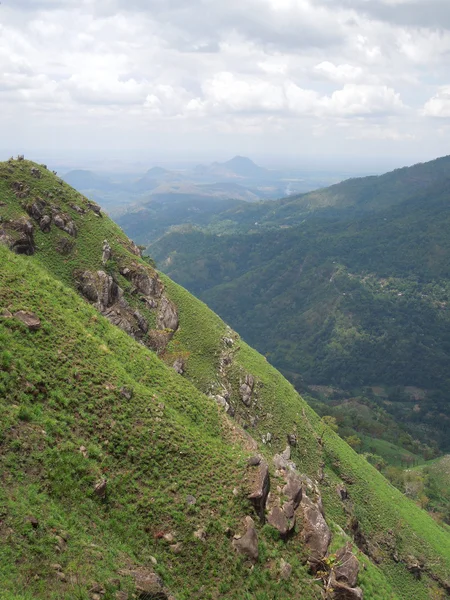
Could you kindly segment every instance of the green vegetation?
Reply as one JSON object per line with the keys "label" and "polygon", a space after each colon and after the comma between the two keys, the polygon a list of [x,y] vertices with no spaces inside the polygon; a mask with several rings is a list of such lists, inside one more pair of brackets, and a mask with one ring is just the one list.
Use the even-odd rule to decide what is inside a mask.
{"label": "green vegetation", "polygon": [[[259,558],[253,567],[231,548],[233,534],[242,533],[244,516],[255,515],[248,499],[247,459],[257,451],[270,462],[272,479],[278,481],[272,463],[273,454],[284,450],[288,434],[297,439],[291,455],[300,472],[319,481],[325,516],[333,533],[331,555],[352,537],[359,560],[366,565],[358,580],[367,600],[430,600],[450,588],[450,533],[392,485],[362,456],[358,455],[310,408],[282,375],[220,320],[208,307],[163,275],[164,292],[177,308],[180,324],[168,346],[158,354],[113,325],[76,293],[76,274],[80,269],[107,270],[119,283],[128,302],[154,323],[154,309],[143,307],[127,279],[120,273],[124,266],[137,264],[156,277],[153,267],[133,253],[132,242],[107,218],[79,212],[70,206],[88,207],[87,200],[43,169],[40,179],[29,175],[38,166],[23,160],[0,165],[0,231],[13,236],[14,224],[25,217],[29,202],[38,196],[49,198],[58,211],[70,214],[79,232],[70,255],[57,252],[60,236],[69,237],[54,226],[45,234],[34,224],[36,252],[31,256],[18,256],[0,244],[0,444],[0,587],[4,598],[22,600],[30,598],[88,600],[98,584],[106,600],[113,600],[118,590],[133,592],[134,584],[130,571],[140,568],[155,571],[178,600],[197,598],[258,599],[321,598],[321,587],[304,563],[305,549],[299,534],[300,519],[293,537],[284,543],[272,527],[257,523]],[[236,415],[232,420],[207,393],[218,394],[226,385]],[[254,378],[254,399],[249,407],[241,401],[240,386],[248,373]],[[40,327],[33,332],[14,314],[28,310],[40,319]],[[103,266],[101,252],[104,238],[111,244],[113,257]],[[292,566],[292,575],[286,581],[279,576],[281,558]],[[169,368],[176,356],[185,360],[184,377]],[[18,181],[29,187],[26,198],[18,198],[13,184]],[[421,564],[421,579],[411,570],[411,557]],[[343,502],[336,486],[347,488],[348,500]],[[102,495],[94,486],[106,479],[106,492]],[[193,535],[201,529],[206,535],[203,541]]]}
{"label": "green vegetation", "polygon": [[[348,398],[366,396],[366,388],[382,388],[386,393],[371,399],[405,426],[403,430],[435,450],[449,450],[450,333],[450,249],[448,233],[450,225],[450,185],[447,175],[450,158],[445,158],[381,176],[350,180],[324,190],[271,203],[262,203],[217,214],[207,227],[174,230],[150,244],[149,251],[167,274],[199,296],[286,375],[301,392],[313,393],[310,386],[322,385],[340,388]],[[429,457],[430,451],[426,449],[422,456]]]}

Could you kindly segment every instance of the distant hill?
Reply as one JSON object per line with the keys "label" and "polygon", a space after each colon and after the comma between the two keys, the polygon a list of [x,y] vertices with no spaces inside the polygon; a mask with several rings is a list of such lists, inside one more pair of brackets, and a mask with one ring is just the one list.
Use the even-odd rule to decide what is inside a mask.
{"label": "distant hill", "polygon": [[82,190],[96,190],[109,191],[117,189],[117,184],[113,183],[110,179],[88,170],[74,170],[65,174],[63,178],[68,184]]}
{"label": "distant hill", "polygon": [[228,161],[222,163],[216,162],[209,165],[200,165],[194,169],[194,173],[198,175],[206,176],[206,175],[229,179],[231,178],[256,179],[268,178],[270,175],[270,171],[258,166],[249,158],[240,156],[236,156]]}

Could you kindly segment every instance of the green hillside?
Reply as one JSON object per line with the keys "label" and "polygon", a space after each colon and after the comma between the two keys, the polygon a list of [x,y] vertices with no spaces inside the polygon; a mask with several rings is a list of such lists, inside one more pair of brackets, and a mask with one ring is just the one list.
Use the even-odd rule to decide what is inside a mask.
{"label": "green hillside", "polygon": [[[389,484],[379,472],[322,423],[288,381],[201,302],[152,268],[118,227],[85,198],[39,165],[21,160],[0,164],[0,476],[0,588],[4,599],[168,599],[215,598],[268,600],[274,598],[360,598],[381,600],[445,598],[450,589],[450,535],[413,502]],[[260,496],[259,477],[265,473],[265,460],[270,472],[270,496],[266,506],[267,476]],[[343,573],[344,555],[353,571]],[[361,565],[357,578],[352,553]]]}

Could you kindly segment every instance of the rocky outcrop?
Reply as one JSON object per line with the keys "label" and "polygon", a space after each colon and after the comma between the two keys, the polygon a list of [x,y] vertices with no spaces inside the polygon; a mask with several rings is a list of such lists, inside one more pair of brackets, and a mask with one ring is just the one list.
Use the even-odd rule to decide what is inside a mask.
{"label": "rocky outcrop", "polygon": [[69,216],[62,213],[57,212],[52,206],[53,218],[53,222],[55,226],[64,231],[73,237],[77,237],[77,229],[74,223]]}
{"label": "rocky outcrop", "polygon": [[270,480],[268,464],[265,460],[261,460],[255,467],[252,466],[249,474],[250,480],[250,493],[248,494],[248,498],[254,506],[255,510],[259,517],[261,522],[264,523],[265,517],[266,502],[270,489]]}
{"label": "rocky outcrop", "polygon": [[284,538],[292,531],[295,525],[295,512],[293,509],[292,504],[286,503],[282,508],[277,505],[273,506],[268,513],[267,520],[270,525],[279,531],[280,535]]}
{"label": "rocky outcrop", "polygon": [[89,271],[76,274],[78,288],[85,298],[94,304],[97,309],[115,325],[119,327],[132,336],[138,339],[142,338],[144,334],[148,332],[148,324],[142,315],[131,307],[125,299],[123,295],[123,291],[114,280],[111,276],[102,271],[93,272]]}
{"label": "rocky outcrop", "polygon": [[329,583],[328,590],[326,594],[327,600],[363,600],[363,591],[359,588],[353,588],[342,582],[338,581],[332,576]]}
{"label": "rocky outcrop", "polygon": [[7,246],[13,251],[18,254],[33,255],[35,251],[34,232],[33,223],[24,217],[17,220],[12,220],[0,223],[0,243]]}
{"label": "rocky outcrop", "polygon": [[166,589],[161,578],[151,569],[139,568],[134,569],[124,569],[119,571],[119,574],[125,576],[132,577],[134,580],[136,595],[135,597],[141,600],[175,600]]}
{"label": "rocky outcrop", "polygon": [[13,316],[27,326],[30,331],[37,331],[41,326],[41,321],[34,313],[27,311],[19,310],[21,311],[15,312]]}
{"label": "rocky outcrop", "polygon": [[157,328],[161,330],[169,330],[175,332],[178,328],[179,323],[178,314],[176,307],[169,299],[164,296],[161,299],[158,311],[157,322]]}
{"label": "rocky outcrop", "polygon": [[155,272],[153,276],[149,273],[149,269],[141,265],[134,265],[131,267],[126,267],[121,270],[121,274],[133,284],[132,293],[139,294],[141,295],[141,299],[147,303],[150,308],[157,308],[157,301],[162,297],[163,291],[163,284]]}
{"label": "rocky outcrop", "polygon": [[238,535],[235,535],[232,543],[234,549],[239,553],[245,556],[253,562],[257,561],[259,556],[258,547],[258,538],[253,519],[250,516],[245,518],[246,531],[242,536]]}
{"label": "rocky outcrop", "polygon": [[96,204],[92,203],[93,202],[88,201],[87,206],[88,209],[94,212],[95,215],[99,217],[102,217],[101,211],[101,207]]}
{"label": "rocky outcrop", "polygon": [[183,375],[184,373],[185,367],[185,363],[183,358],[179,357],[174,361],[172,367],[178,374]]}
{"label": "rocky outcrop", "polygon": [[247,407],[250,406],[254,387],[255,382],[253,375],[247,374],[244,381],[240,386],[239,391],[242,401]]}
{"label": "rocky outcrop", "polygon": [[112,251],[110,246],[107,240],[104,240],[102,248],[102,264],[105,265],[107,261],[111,259],[112,255]]}
{"label": "rocky outcrop", "polygon": [[300,536],[308,552],[308,561],[313,571],[322,560],[326,556],[331,539],[331,533],[324,517],[320,495],[314,502],[309,496],[303,488],[301,503],[299,508],[302,519]]}
{"label": "rocky outcrop", "polygon": [[351,544],[347,544],[336,552],[336,561],[333,569],[334,575],[336,580],[344,583],[351,587],[355,587],[356,586],[359,570],[359,562],[355,555],[353,554]]}
{"label": "rocky outcrop", "polygon": [[41,178],[41,173],[39,169],[35,167],[32,167],[30,170],[32,176],[39,179]]}

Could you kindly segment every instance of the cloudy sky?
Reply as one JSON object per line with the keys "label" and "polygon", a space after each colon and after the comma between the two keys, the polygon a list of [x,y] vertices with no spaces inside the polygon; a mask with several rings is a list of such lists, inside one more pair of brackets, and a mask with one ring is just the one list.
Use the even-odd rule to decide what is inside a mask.
{"label": "cloudy sky", "polygon": [[297,161],[320,157],[350,163],[390,160],[401,165],[450,153],[450,0],[2,0],[0,7],[0,147],[2,153],[57,154],[159,157],[226,158],[235,153]]}

